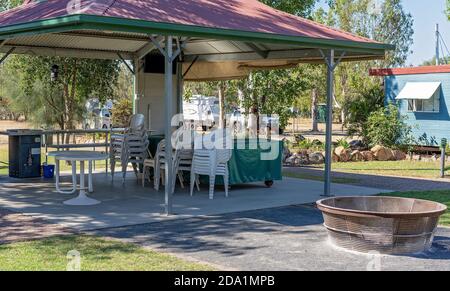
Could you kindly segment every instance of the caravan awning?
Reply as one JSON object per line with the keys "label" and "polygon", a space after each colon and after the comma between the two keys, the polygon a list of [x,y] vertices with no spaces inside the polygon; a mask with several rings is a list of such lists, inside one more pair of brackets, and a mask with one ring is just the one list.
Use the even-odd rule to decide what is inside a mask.
{"label": "caravan awning", "polygon": [[427,100],[431,99],[437,91],[441,85],[441,82],[408,82],[400,93],[396,98],[396,100],[412,99]]}

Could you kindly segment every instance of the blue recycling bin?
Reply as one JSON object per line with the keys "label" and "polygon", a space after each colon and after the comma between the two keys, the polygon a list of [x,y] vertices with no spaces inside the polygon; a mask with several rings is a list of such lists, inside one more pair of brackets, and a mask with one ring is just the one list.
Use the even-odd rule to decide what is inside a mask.
{"label": "blue recycling bin", "polygon": [[55,170],[55,165],[43,165],[43,174],[44,178],[48,179],[52,179],[54,178]]}

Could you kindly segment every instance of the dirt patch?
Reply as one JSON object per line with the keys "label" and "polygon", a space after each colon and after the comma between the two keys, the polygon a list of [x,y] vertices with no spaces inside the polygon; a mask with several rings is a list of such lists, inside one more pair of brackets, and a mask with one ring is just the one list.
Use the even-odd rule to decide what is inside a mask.
{"label": "dirt patch", "polygon": [[2,244],[38,239],[58,235],[72,234],[75,231],[55,224],[51,224],[43,220],[24,215],[0,208],[0,244]]}

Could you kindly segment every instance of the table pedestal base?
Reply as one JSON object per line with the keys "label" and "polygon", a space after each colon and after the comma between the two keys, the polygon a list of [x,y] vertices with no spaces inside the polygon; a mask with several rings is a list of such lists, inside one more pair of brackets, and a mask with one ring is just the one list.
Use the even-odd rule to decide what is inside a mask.
{"label": "table pedestal base", "polygon": [[[80,189],[79,196],[73,199],[64,202],[65,205],[76,206],[88,206],[100,204],[101,202],[97,200],[87,197],[86,193],[85,182],[85,165],[84,161],[80,161]],[[92,179],[92,161],[89,161],[88,187],[88,192],[93,192]]]}
{"label": "table pedestal base", "polygon": [[97,200],[87,197],[85,191],[83,190],[81,190],[78,197],[75,198],[64,202],[65,205],[76,206],[88,206],[100,204],[101,202]]}

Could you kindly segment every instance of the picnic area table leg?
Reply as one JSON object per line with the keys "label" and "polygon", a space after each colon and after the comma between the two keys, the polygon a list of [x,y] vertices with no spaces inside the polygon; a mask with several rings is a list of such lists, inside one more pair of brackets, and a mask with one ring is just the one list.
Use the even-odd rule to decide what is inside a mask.
{"label": "picnic area table leg", "polygon": [[77,189],[77,185],[76,168],[76,162],[72,162],[72,189],[65,189],[60,187],[60,161],[56,156],[55,161],[55,177],[56,181],[55,183],[57,192],[63,194],[68,194],[70,195],[75,193]]}
{"label": "picnic area table leg", "polygon": [[[64,202],[65,205],[76,206],[88,206],[100,204],[101,202],[97,200],[87,197],[86,189],[85,184],[85,161],[80,161],[80,189],[78,197],[75,198]],[[88,162],[91,163],[91,161]]]}
{"label": "picnic area table leg", "polygon": [[93,169],[92,161],[89,161],[89,165],[88,180],[88,192],[90,193],[94,192],[93,187],[93,172],[92,167]]}

